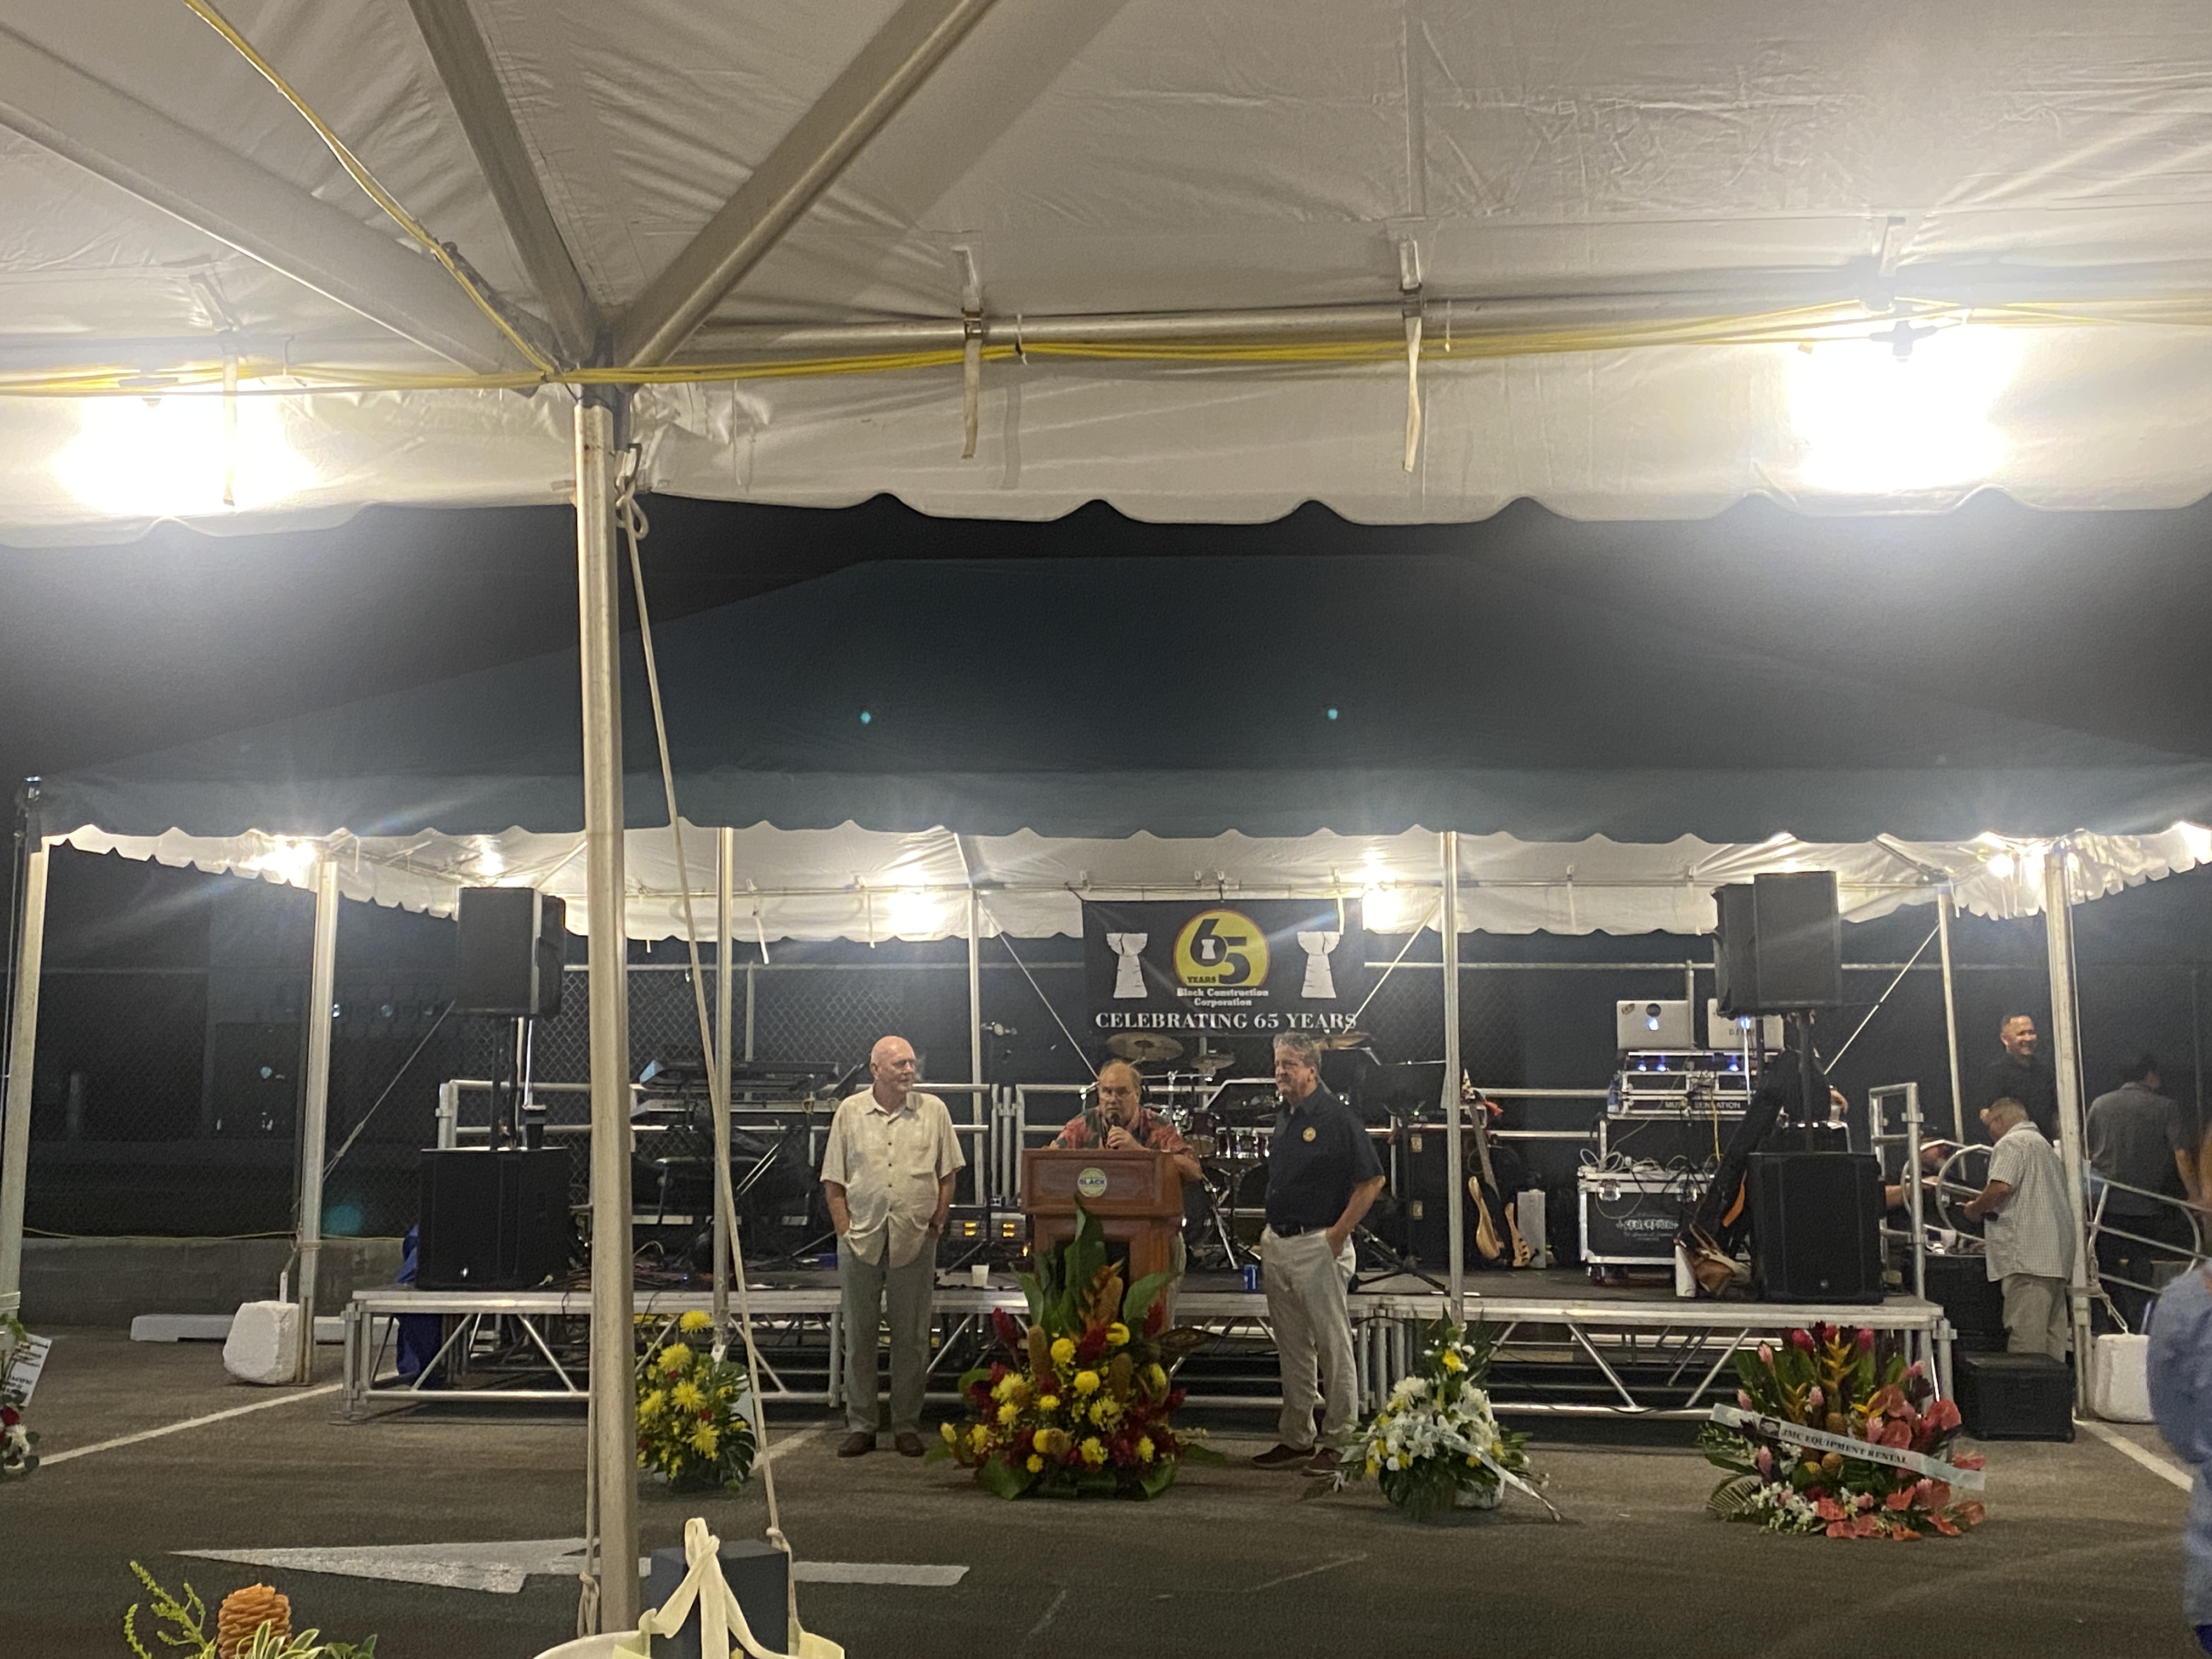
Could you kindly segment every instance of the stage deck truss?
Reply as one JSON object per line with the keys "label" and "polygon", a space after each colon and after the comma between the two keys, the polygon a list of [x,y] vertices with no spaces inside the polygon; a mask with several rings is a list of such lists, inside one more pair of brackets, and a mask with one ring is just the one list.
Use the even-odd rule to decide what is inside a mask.
{"label": "stage deck truss", "polygon": [[[1468,1296],[1468,1317],[1498,1339],[1492,1399],[1500,1412],[1698,1418],[1732,1391],[1728,1364],[1736,1352],[1815,1322],[1897,1334],[1949,1394],[1951,1330],[1937,1304],[1895,1296],[1877,1305],[1711,1302],[1620,1297]],[[460,1407],[522,1401],[583,1403],[587,1382],[588,1291],[427,1291],[396,1287],[360,1291],[346,1309],[342,1401],[347,1421],[400,1404]],[[842,1406],[842,1332],[837,1286],[753,1291],[750,1297],[764,1396],[773,1403]],[[1411,1367],[1426,1327],[1446,1314],[1446,1299],[1437,1293],[1365,1293],[1351,1297],[1361,1409],[1372,1410]],[[932,1398],[954,1399],[949,1369],[961,1353],[976,1352],[993,1310],[1026,1311],[1018,1291],[944,1286],[936,1297],[939,1340],[931,1358]],[[1273,1350],[1262,1292],[1188,1291],[1176,1299],[1176,1320],[1206,1331],[1212,1348],[1260,1356]],[[398,1376],[393,1364],[393,1319],[414,1313],[443,1320],[441,1347],[422,1376],[443,1373],[437,1387]],[[641,1297],[641,1328],[653,1337],[667,1334],[683,1313],[710,1310],[704,1290]],[[1272,1406],[1279,1402],[1272,1388],[1212,1387],[1187,1376],[1194,1405]]]}

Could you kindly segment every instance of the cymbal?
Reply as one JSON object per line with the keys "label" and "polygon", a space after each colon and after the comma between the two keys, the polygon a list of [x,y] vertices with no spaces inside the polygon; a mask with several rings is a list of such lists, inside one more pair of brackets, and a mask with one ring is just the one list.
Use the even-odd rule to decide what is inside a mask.
{"label": "cymbal", "polygon": [[1123,1032],[1111,1037],[1107,1045],[1110,1052],[1121,1059],[1139,1064],[1173,1060],[1182,1054],[1184,1046],[1175,1039],[1147,1032]]}
{"label": "cymbal", "polygon": [[1320,1043],[1322,1048],[1332,1050],[1346,1050],[1370,1045],[1373,1040],[1371,1035],[1354,1028],[1330,1033],[1320,1038]]}
{"label": "cymbal", "polygon": [[1218,1072],[1234,1067],[1236,1061],[1235,1055],[1227,1053],[1208,1052],[1191,1057],[1188,1063],[1188,1068],[1210,1078]]}

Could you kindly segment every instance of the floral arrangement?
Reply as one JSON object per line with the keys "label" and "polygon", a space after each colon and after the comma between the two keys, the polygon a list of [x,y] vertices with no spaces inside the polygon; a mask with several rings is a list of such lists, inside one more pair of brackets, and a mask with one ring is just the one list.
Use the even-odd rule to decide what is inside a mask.
{"label": "floral arrangement", "polygon": [[1152,1274],[1125,1288],[1119,1268],[1109,1262],[1098,1223],[1081,1208],[1073,1241],[1041,1258],[1037,1273],[1019,1276],[1030,1305],[1026,1329],[1001,1310],[993,1315],[1001,1356],[959,1379],[971,1416],[964,1425],[945,1424],[933,1456],[973,1469],[977,1483],[999,1497],[1109,1495],[1148,1499],[1168,1488],[1183,1461],[1222,1461],[1170,1421],[1184,1395],[1170,1382],[1170,1368],[1200,1339],[1195,1329],[1168,1329],[1163,1293],[1171,1275]]}
{"label": "floral arrangement", "polygon": [[24,1391],[13,1381],[12,1375],[17,1358],[25,1352],[29,1335],[18,1320],[11,1315],[0,1316],[0,1480],[28,1474],[39,1464],[36,1445],[39,1437],[24,1422]]}
{"label": "floral arrangement", "polygon": [[1346,1457],[1325,1490],[1333,1492],[1363,1476],[1375,1479],[1390,1504],[1418,1520],[1428,1520],[1454,1508],[1496,1508],[1508,1484],[1551,1506],[1536,1490],[1543,1477],[1532,1474],[1525,1449],[1528,1435],[1504,1431],[1494,1416],[1484,1383],[1496,1342],[1444,1319],[1428,1327],[1416,1368],[1398,1381],[1383,1406],[1357,1425]]}
{"label": "floral arrangement", "polygon": [[[377,1638],[372,1635],[360,1644],[320,1641],[319,1630],[291,1631],[289,1600],[266,1585],[255,1584],[233,1592],[221,1603],[215,1632],[206,1630],[207,1607],[188,1582],[181,1601],[163,1589],[137,1561],[131,1561],[130,1569],[150,1595],[157,1641],[181,1659],[374,1659]],[[123,1631],[126,1643],[138,1659],[155,1659],[135,1630],[140,1605],[135,1601],[123,1616]]]}
{"label": "floral arrangement", "polygon": [[[1956,1405],[1940,1397],[1919,1362],[1907,1365],[1898,1353],[1877,1358],[1875,1332],[1816,1325],[1735,1358],[1741,1387],[1734,1413],[1722,1406],[1701,1431],[1700,1444],[1710,1462],[1729,1472],[1707,1502],[1710,1514],[1780,1532],[1840,1538],[1918,1539],[1929,1532],[1955,1537],[1985,1517],[1979,1501],[1958,1498],[1942,1470],[1979,1470],[1980,1455],[1949,1453],[1962,1421]],[[1904,1467],[1760,1431],[1746,1413],[1906,1455]]]}
{"label": "floral arrangement", "polygon": [[637,1407],[638,1465],[664,1475],[673,1492],[698,1492],[740,1486],[748,1477],[757,1447],[753,1425],[738,1407],[749,1389],[743,1368],[694,1348],[682,1338],[700,1336],[712,1328],[711,1316],[696,1310],[684,1313],[678,1322],[677,1339],[651,1346],[642,1364]]}

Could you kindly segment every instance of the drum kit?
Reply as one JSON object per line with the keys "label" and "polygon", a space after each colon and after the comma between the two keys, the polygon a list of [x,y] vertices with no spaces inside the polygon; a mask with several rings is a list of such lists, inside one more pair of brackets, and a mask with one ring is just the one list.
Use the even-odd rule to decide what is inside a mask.
{"label": "drum kit", "polygon": [[[1136,1066],[1163,1068],[1146,1076],[1153,1109],[1181,1134],[1203,1170],[1202,1200],[1194,1201],[1190,1248],[1195,1262],[1231,1267],[1256,1258],[1256,1238],[1264,1220],[1265,1170],[1271,1126],[1279,1103],[1271,1079],[1227,1078],[1237,1062],[1230,1052],[1208,1049],[1202,1034],[1195,1054],[1177,1039],[1152,1032],[1126,1032],[1109,1039],[1109,1052]],[[1354,1030],[1323,1037],[1324,1046],[1334,1048],[1360,1048],[1372,1040]]]}

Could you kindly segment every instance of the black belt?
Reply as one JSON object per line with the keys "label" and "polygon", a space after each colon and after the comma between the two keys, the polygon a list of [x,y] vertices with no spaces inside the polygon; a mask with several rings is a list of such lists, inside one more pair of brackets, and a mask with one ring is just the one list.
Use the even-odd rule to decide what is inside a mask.
{"label": "black belt", "polygon": [[1307,1234],[1325,1232],[1330,1224],[1316,1224],[1304,1225],[1282,1226],[1271,1221],[1266,1224],[1279,1238],[1288,1239]]}

